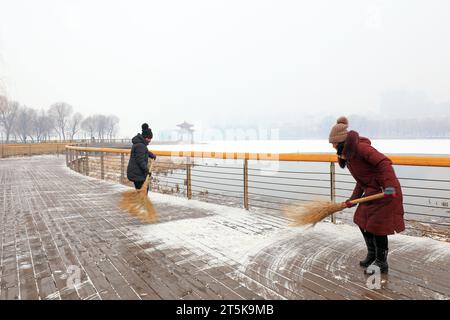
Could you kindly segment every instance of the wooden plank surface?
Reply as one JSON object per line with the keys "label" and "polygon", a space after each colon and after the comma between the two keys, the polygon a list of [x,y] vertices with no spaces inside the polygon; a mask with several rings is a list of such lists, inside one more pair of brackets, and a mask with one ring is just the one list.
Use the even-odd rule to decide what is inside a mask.
{"label": "wooden plank surface", "polygon": [[[150,194],[159,215],[159,223],[147,225],[117,208],[117,202],[124,187],[73,173],[65,166],[64,159],[53,156],[39,156],[30,158],[0,159],[0,299],[343,299],[450,299],[450,244],[430,239],[399,236],[390,237],[389,274],[380,277],[380,289],[368,288],[368,278],[357,263],[365,254],[362,237],[354,226],[323,223],[310,230],[290,228],[285,218],[261,211],[254,212],[191,201],[164,195]],[[77,273],[77,283],[73,283],[74,269]]]}

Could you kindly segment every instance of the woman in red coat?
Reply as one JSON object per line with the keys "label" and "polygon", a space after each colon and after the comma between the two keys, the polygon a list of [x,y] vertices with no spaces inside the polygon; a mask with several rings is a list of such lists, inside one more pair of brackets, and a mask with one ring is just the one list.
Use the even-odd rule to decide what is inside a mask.
{"label": "woman in red coat", "polygon": [[[330,133],[329,141],[337,151],[339,165],[343,168],[347,167],[356,181],[356,185],[352,195],[346,204],[350,207],[349,201],[364,196],[369,196],[383,191],[393,195],[381,199],[359,204],[354,215],[354,221],[359,227],[365,240],[368,252],[365,260],[360,261],[360,265],[366,268],[370,266],[379,267],[382,274],[388,272],[387,256],[388,252],[388,235],[404,231],[405,227],[403,218],[404,212],[401,186],[392,167],[392,162],[384,155],[371,146],[370,140],[364,137],[360,137],[356,131],[347,131],[349,121],[344,117],[340,117]],[[374,268],[370,268],[370,273],[374,273]]]}

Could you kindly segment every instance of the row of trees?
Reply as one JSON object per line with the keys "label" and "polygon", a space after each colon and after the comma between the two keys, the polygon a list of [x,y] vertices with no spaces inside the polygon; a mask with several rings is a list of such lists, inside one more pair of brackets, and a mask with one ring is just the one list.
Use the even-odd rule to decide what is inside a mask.
{"label": "row of trees", "polygon": [[72,140],[83,135],[88,135],[89,138],[94,137],[98,139],[112,139],[118,134],[119,117],[112,115],[107,115],[97,114],[85,117],[78,112],[74,112],[74,108],[70,105],[63,102],[59,102],[52,105],[46,110],[43,109],[39,110],[22,105],[15,101],[10,101],[5,96],[0,96],[0,129],[4,135],[3,140],[9,142],[13,136],[15,140],[25,142],[29,140],[37,142],[45,141],[57,136],[61,140]]}
{"label": "row of trees", "polygon": [[[450,116],[436,117],[423,117],[413,118],[409,117],[399,118],[390,118],[379,116],[349,115],[349,130],[357,130],[361,135],[372,138],[397,139],[426,138],[450,138]],[[338,115],[333,116],[317,117],[305,117],[299,121],[278,125],[280,129],[279,134],[280,139],[327,139],[331,128],[336,122]]]}
{"label": "row of trees", "polygon": [[375,138],[450,138],[450,116],[445,116],[437,117],[437,116],[410,118],[388,118],[380,119],[354,115],[349,117],[350,124],[353,129],[358,131],[367,136]]}
{"label": "row of trees", "polygon": [[[411,138],[450,138],[450,116],[443,116],[439,117],[435,116],[414,118],[410,117],[399,118],[395,117],[390,118],[379,116],[349,115],[349,130],[356,130],[362,135],[372,138],[385,138],[389,139],[402,138],[406,139]],[[323,139],[328,137],[331,127],[336,123],[337,115],[332,116],[317,117],[304,117],[297,121],[279,125],[279,138],[284,139]]]}

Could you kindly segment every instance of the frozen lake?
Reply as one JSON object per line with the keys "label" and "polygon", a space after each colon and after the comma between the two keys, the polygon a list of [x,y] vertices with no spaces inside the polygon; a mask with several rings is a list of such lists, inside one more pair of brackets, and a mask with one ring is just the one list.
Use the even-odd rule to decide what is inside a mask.
{"label": "frozen lake", "polygon": [[[327,140],[230,140],[228,141],[207,141],[197,144],[149,145],[150,150],[170,150],[179,151],[183,150],[204,151],[215,151],[265,153],[333,153],[334,149],[330,145]],[[425,154],[432,155],[450,155],[450,139],[422,139],[400,140],[383,140],[372,140],[372,145],[381,152],[388,154],[414,154],[421,155]]]}

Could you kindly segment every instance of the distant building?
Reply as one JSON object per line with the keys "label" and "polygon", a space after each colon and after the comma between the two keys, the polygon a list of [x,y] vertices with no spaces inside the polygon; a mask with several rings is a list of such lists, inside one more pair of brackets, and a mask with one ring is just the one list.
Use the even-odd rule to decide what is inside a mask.
{"label": "distant building", "polygon": [[182,142],[187,142],[193,144],[194,142],[194,132],[193,125],[188,123],[185,121],[182,123],[177,125],[179,134],[179,140]]}

